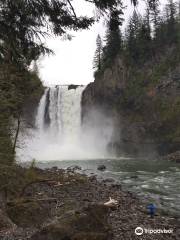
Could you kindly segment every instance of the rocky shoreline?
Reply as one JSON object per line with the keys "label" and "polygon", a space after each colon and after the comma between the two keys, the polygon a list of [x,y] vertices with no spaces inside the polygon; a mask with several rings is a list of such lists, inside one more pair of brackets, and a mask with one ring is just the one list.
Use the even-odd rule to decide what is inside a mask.
{"label": "rocky shoreline", "polygon": [[[99,182],[95,175],[87,176],[80,173],[77,168],[69,168],[66,170],[55,168],[43,170],[34,168],[33,171],[41,177],[24,185],[17,198],[8,199],[4,207],[1,200],[0,207],[0,240],[24,240],[28,239],[33,240],[102,240],[159,239],[166,239],[170,240],[180,239],[180,224],[179,220],[174,218],[160,215],[159,212],[153,219],[148,215],[146,207],[135,195],[129,192],[122,191],[121,185],[113,182],[109,182],[105,180]],[[135,230],[138,226],[144,229],[151,229],[172,230],[174,233],[160,233],[152,234],[145,233],[140,236],[135,234]],[[108,202],[110,197],[118,202],[116,205],[110,207],[103,204]],[[2,192],[0,196],[2,200]]]}

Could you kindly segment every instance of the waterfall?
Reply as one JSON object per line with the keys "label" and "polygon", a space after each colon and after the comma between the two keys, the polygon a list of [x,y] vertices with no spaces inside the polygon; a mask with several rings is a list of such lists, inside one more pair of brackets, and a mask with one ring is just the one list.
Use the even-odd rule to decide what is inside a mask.
{"label": "waterfall", "polygon": [[82,93],[85,87],[80,86],[75,89],[70,89],[69,86],[53,86],[45,89],[44,95],[42,97],[39,104],[36,117],[36,129],[32,130],[31,139],[29,136],[24,140],[25,144],[25,148],[21,149],[19,152],[20,159],[34,158],[38,160],[64,160],[101,158],[106,156],[106,147],[112,135],[112,124],[107,122],[107,118],[98,112],[96,111],[91,112],[89,119],[89,125],[86,129],[82,129],[81,124],[81,99]]}
{"label": "waterfall", "polygon": [[77,139],[80,133],[81,125],[81,95],[84,87],[79,87],[75,89],[68,90],[68,86],[57,86],[46,89],[44,94],[40,102],[36,119],[36,125],[39,130],[43,131],[48,134],[52,141],[56,142],[57,141],[62,143],[64,141]]}

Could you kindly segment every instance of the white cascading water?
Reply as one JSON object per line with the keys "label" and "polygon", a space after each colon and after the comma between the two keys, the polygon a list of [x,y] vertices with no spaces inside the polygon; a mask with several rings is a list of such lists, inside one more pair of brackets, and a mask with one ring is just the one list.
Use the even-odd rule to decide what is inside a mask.
{"label": "white cascading water", "polygon": [[[106,148],[111,139],[113,130],[111,122],[104,121],[105,117],[93,110],[91,115],[93,119],[97,119],[97,124],[91,124],[91,119],[89,119],[89,126],[82,130],[81,125],[81,98],[84,87],[80,86],[75,89],[68,90],[68,86],[57,86],[55,87],[46,88],[45,92],[40,101],[36,118],[36,129],[32,131],[31,137],[26,138],[25,143],[25,147],[18,152],[19,159],[29,159],[43,160],[72,160],[102,158],[107,156]],[[105,122],[105,125],[102,123]]]}

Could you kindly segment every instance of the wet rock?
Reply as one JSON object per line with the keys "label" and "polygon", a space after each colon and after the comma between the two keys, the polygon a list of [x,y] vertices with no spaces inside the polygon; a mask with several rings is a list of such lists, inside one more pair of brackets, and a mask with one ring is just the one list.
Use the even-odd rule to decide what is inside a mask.
{"label": "wet rock", "polygon": [[113,189],[121,190],[122,188],[123,187],[119,184],[112,184],[111,187]]}
{"label": "wet rock", "polygon": [[180,151],[176,151],[176,152],[170,154],[166,156],[165,155],[165,159],[166,159],[173,162],[180,163]]}
{"label": "wet rock", "polygon": [[92,176],[91,176],[88,178],[90,182],[96,182],[97,180],[96,176],[94,175]]}
{"label": "wet rock", "polygon": [[132,179],[138,179],[138,176],[136,175],[134,175],[129,177]]}
{"label": "wet rock", "polygon": [[81,171],[82,169],[80,166],[76,165],[72,166],[71,166],[67,168],[67,171],[70,172]]}
{"label": "wet rock", "polygon": [[97,169],[97,170],[101,171],[105,171],[106,170],[106,166],[104,165],[99,165]]}
{"label": "wet rock", "polygon": [[58,171],[58,167],[55,166],[50,169],[53,173],[54,172]]}
{"label": "wet rock", "polygon": [[79,85],[72,84],[68,86],[68,90],[74,89],[75,90],[81,85]]}
{"label": "wet rock", "polygon": [[106,179],[105,179],[101,182],[106,183],[113,183],[115,180],[112,178],[108,178]]}

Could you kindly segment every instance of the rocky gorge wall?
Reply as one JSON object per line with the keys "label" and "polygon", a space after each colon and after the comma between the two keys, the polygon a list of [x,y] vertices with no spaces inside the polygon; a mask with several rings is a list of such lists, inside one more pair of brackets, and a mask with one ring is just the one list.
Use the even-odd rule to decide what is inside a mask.
{"label": "rocky gorge wall", "polygon": [[180,147],[180,61],[176,54],[174,49],[170,49],[162,56],[157,57],[154,61],[148,62],[140,66],[129,64],[119,56],[114,61],[111,67],[107,68],[102,72],[96,74],[95,81],[89,84],[84,91],[82,97],[82,119],[83,125],[86,125],[86,120],[91,109],[96,108],[103,109],[108,116],[111,115],[115,124],[115,129],[113,138],[109,148],[115,150],[117,154],[124,153],[141,155],[158,154],[163,155],[177,151]]}

